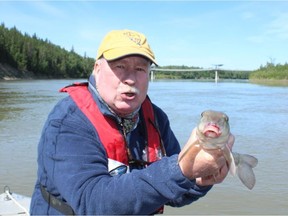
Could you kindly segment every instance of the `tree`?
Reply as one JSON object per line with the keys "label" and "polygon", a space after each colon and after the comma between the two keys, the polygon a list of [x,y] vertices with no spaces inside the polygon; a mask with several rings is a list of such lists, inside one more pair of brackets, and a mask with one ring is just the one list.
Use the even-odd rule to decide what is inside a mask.
{"label": "tree", "polygon": [[21,71],[27,71],[32,72],[35,76],[40,78],[44,77],[51,78],[82,78],[87,77],[92,70],[93,69],[94,59],[86,57],[86,55],[83,57],[75,53],[73,45],[70,52],[58,46],[53,44],[47,39],[38,39],[38,38],[35,32],[32,37],[25,33],[24,35],[14,27],[10,29],[5,27],[3,22],[0,27],[0,62],[7,64]]}

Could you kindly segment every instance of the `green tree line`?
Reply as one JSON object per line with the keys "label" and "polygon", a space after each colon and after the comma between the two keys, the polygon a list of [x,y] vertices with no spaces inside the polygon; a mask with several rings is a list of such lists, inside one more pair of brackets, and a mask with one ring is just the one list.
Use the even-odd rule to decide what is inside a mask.
{"label": "green tree line", "polygon": [[254,71],[250,74],[249,79],[258,79],[277,80],[288,80],[288,65],[286,62],[284,65],[271,63],[267,62],[265,66],[260,66],[260,68],[258,70]]}
{"label": "green tree line", "polygon": [[33,73],[36,78],[86,78],[91,72],[93,68],[94,60],[93,58],[88,58],[84,53],[84,57],[83,57],[73,51],[73,46],[70,52],[61,47],[53,44],[49,41],[38,38],[35,33],[32,37],[25,33],[24,35],[14,27],[10,29],[5,27],[3,22],[0,27],[0,63],[5,63],[22,72],[28,71]]}

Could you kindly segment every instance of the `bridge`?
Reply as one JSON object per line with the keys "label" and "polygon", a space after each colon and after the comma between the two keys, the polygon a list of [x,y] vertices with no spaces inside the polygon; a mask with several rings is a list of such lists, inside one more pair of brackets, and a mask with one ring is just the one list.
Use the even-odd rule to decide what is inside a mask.
{"label": "bridge", "polygon": [[[216,67],[214,68],[206,68],[196,69],[168,69],[155,67],[151,67],[151,80],[152,82],[155,78],[154,73],[157,71],[164,71],[181,72],[197,72],[201,71],[205,72],[210,71],[214,71],[215,73],[215,83],[217,83],[219,79],[218,71],[220,70],[219,67],[223,65],[222,64],[218,64],[214,66]],[[221,71],[239,72],[249,72],[248,70],[244,70],[226,69],[221,69]]]}

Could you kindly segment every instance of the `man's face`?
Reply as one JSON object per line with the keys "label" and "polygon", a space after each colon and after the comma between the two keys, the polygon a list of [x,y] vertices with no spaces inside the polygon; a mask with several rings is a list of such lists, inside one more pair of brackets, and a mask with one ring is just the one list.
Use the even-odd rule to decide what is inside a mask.
{"label": "man's face", "polygon": [[136,110],[142,103],[144,101],[147,94],[149,79],[150,65],[150,61],[145,58],[141,56],[135,55],[125,57],[112,61],[108,61],[103,58],[97,61],[94,67],[94,71],[96,82],[97,89],[100,95],[103,99],[109,106],[115,112],[120,116],[124,116],[129,114]]}

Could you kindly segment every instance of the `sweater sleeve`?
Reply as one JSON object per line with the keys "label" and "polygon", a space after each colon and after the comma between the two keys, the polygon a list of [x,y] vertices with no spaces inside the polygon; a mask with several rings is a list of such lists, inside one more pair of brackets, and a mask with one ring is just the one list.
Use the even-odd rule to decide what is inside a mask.
{"label": "sweater sleeve", "polygon": [[[106,153],[93,126],[80,110],[71,101],[69,106],[63,106],[59,105],[51,114],[45,126],[39,147],[39,169],[38,173],[41,184],[45,185],[48,191],[55,196],[68,202],[73,209],[78,214],[151,214],[160,207],[167,203],[176,206],[190,203],[205,194],[208,190],[197,189],[194,181],[191,181],[183,176],[177,161],[179,146],[177,139],[169,151],[169,155],[154,163],[145,169],[139,170],[134,170],[130,173],[111,177],[108,172],[107,157]],[[165,131],[170,133],[170,127],[168,127],[169,131]]]}

